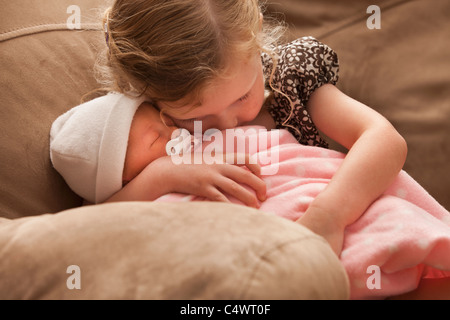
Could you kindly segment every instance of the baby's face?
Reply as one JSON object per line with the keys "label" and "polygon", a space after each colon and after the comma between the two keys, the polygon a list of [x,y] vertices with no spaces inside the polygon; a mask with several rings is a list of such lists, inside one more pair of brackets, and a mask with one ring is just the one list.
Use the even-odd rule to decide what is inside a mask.
{"label": "baby's face", "polygon": [[173,124],[173,122],[168,118],[165,125],[161,118],[159,111],[150,104],[144,102],[138,109],[135,114],[131,125],[123,175],[123,180],[125,184],[134,178],[150,163],[160,157],[166,156],[166,144],[171,140],[172,134],[177,128]]}

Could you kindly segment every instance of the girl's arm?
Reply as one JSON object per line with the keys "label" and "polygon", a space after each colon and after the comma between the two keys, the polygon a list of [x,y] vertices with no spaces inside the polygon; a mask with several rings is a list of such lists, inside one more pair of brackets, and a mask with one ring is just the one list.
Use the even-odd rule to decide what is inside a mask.
{"label": "girl's arm", "polygon": [[327,187],[318,195],[299,222],[325,237],[338,255],[342,249],[343,235],[345,227],[358,219],[371,204],[377,198],[389,187],[403,166],[406,159],[407,149],[406,142],[388,121],[382,116],[370,108],[344,94],[333,85],[327,84],[316,90],[312,95],[307,106],[313,121],[319,130],[332,139],[349,149],[347,156]]}
{"label": "girl's arm", "polygon": [[[211,201],[229,202],[227,195],[232,195],[246,205],[256,208],[260,206],[258,201],[265,201],[266,187],[265,182],[259,177],[260,173],[260,165],[250,163],[249,156],[243,157],[240,155],[234,155],[235,158],[233,163],[243,163],[249,170],[239,166],[225,163],[209,164],[174,164],[169,156],[157,159],[148,165],[143,171],[109,199],[105,202],[126,201],[152,201],[166,194],[175,192],[189,194],[204,197]],[[248,191],[242,184],[248,186],[256,192]],[[237,156],[242,162],[236,162]]]}

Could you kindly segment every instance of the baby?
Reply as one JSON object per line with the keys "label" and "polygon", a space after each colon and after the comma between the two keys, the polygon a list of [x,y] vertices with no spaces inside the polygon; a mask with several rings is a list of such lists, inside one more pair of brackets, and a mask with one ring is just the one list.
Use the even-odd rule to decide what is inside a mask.
{"label": "baby", "polygon": [[[55,169],[62,175],[72,190],[90,203],[101,203],[107,201],[154,200],[168,193],[175,192],[194,194],[215,201],[229,201],[225,195],[231,195],[248,206],[259,207],[259,201],[264,200],[266,189],[264,181],[259,177],[260,165],[250,162],[248,156],[238,160],[236,154],[233,160],[246,165],[247,170],[240,166],[196,164],[179,166],[174,163],[170,171],[162,170],[159,176],[147,182],[148,188],[136,187],[133,182],[137,179],[146,179],[146,170],[157,172],[161,169],[158,165],[163,162],[173,162],[167,155],[168,142],[176,135],[176,129],[170,119],[162,118],[157,110],[143,98],[129,98],[123,95],[111,93],[78,106],[59,117],[53,124],[50,135],[50,156]],[[241,185],[248,185],[255,193]]]}

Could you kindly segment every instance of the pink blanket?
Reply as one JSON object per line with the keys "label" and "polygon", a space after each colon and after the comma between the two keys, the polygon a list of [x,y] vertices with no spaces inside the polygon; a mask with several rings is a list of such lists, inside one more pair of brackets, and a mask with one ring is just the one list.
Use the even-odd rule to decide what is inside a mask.
{"label": "pink blanket", "polygon": [[[350,279],[352,299],[377,299],[400,294],[416,289],[421,278],[450,277],[450,213],[435,200],[403,170],[387,191],[370,206],[360,219],[346,228],[343,250],[340,257]],[[254,130],[243,134],[237,134],[238,140],[257,135],[270,142],[250,146],[249,152],[266,160],[262,163],[263,171],[269,174],[263,177],[267,185],[267,200],[261,204],[260,210],[295,221],[303,214],[316,195],[324,189],[342,162],[345,155],[335,151],[298,144],[294,137],[285,130],[266,132],[259,130],[256,134]],[[174,194],[163,196],[156,201],[200,201],[198,197]],[[275,133],[279,139],[270,140]],[[271,161],[267,163],[269,153]],[[237,199],[230,199],[237,204]]]}

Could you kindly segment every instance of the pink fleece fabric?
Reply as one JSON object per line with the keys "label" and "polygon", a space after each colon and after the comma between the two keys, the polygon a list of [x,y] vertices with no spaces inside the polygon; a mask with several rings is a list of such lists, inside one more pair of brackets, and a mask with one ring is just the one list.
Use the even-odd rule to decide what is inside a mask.
{"label": "pink fleece fabric", "polygon": [[[403,170],[391,185],[365,212],[356,222],[346,228],[343,249],[340,259],[348,274],[350,281],[352,299],[380,299],[408,292],[417,288],[420,278],[450,277],[450,213],[431,196]],[[262,164],[263,171],[271,173],[263,177],[267,185],[267,200],[261,204],[260,210],[295,221],[302,215],[316,196],[325,188],[345,157],[342,153],[322,148],[300,145],[290,133],[284,130],[266,132],[260,129],[256,131],[248,131],[238,135],[238,139],[246,139],[256,134],[265,139],[276,133],[279,137],[278,142],[250,148],[250,153],[256,156],[263,156],[275,151],[279,159],[272,158],[270,163]],[[182,201],[201,201],[200,197],[172,194],[161,197],[157,201],[177,202]],[[240,202],[235,199],[229,199],[236,204]]]}

